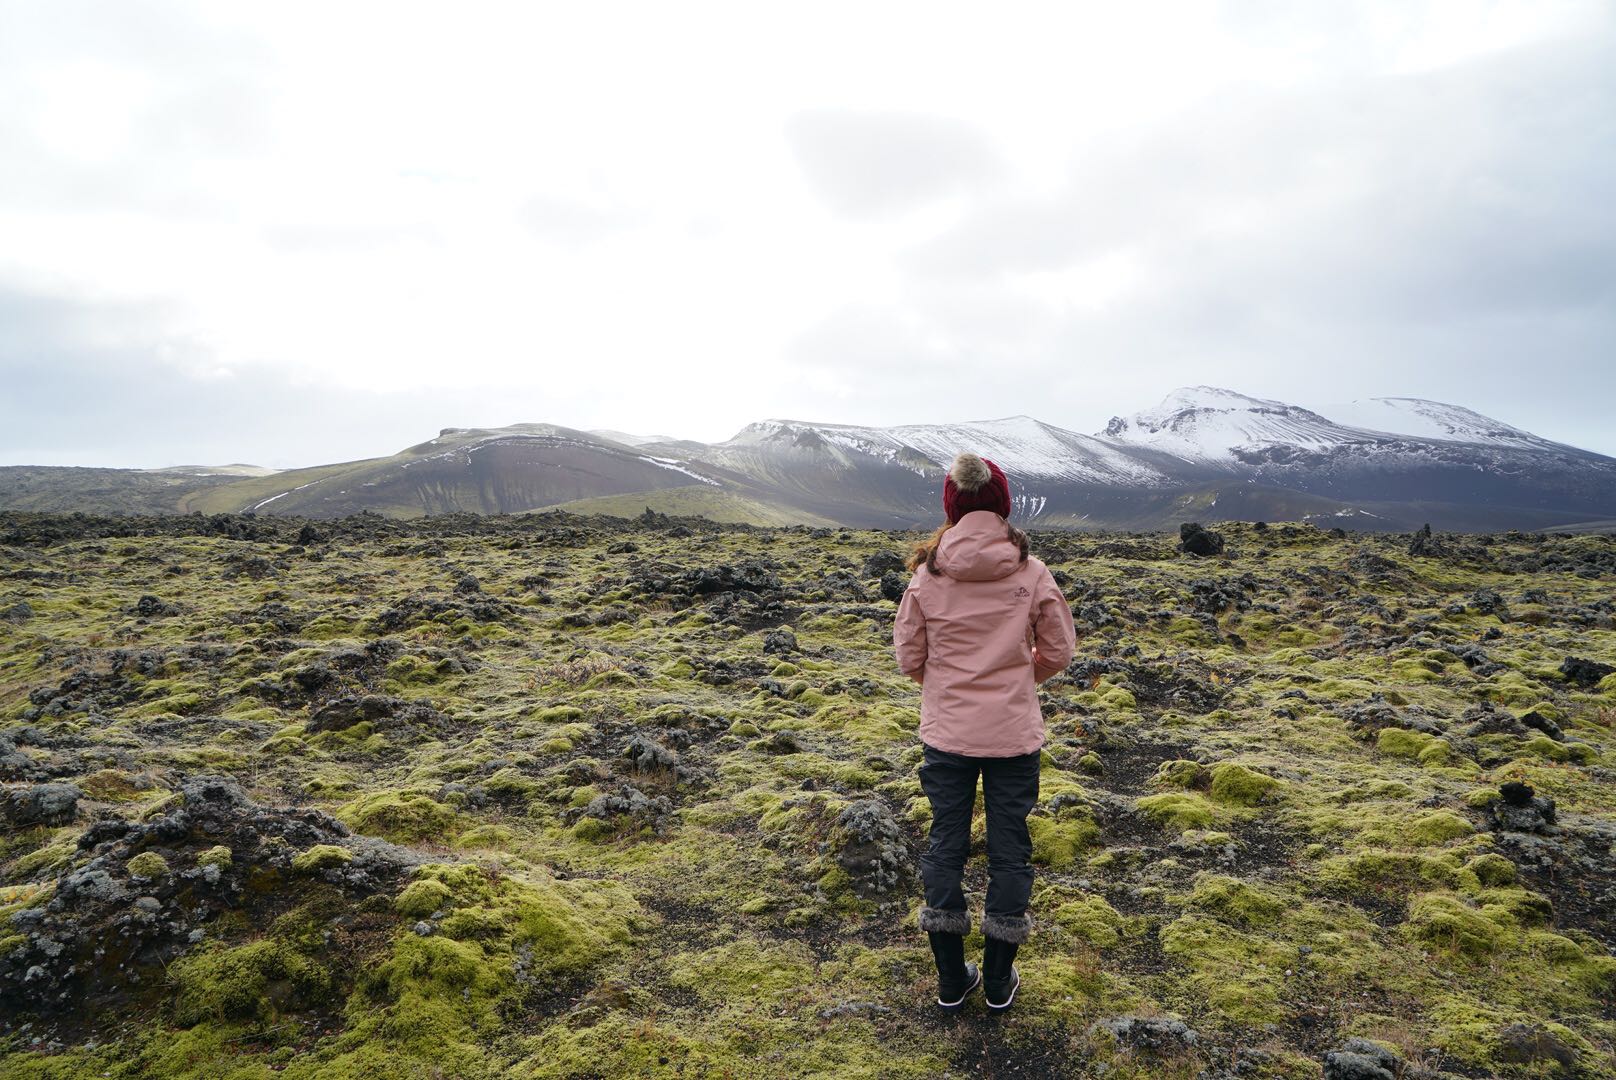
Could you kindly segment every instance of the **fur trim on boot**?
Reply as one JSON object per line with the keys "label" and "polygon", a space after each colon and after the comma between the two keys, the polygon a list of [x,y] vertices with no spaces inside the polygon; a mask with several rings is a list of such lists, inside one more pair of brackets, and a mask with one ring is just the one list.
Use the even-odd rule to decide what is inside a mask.
{"label": "fur trim on boot", "polygon": [[1024,943],[1029,937],[1032,926],[1032,921],[1029,915],[1023,914],[1019,916],[1004,916],[985,912],[980,926],[984,936],[998,939],[1006,942],[1018,944]]}
{"label": "fur trim on boot", "polygon": [[982,458],[973,453],[965,452],[958,455],[954,461],[948,474],[958,489],[964,492],[975,492],[991,480],[991,472]]}
{"label": "fur trim on boot", "polygon": [[957,911],[937,909],[924,905],[920,911],[919,920],[920,929],[929,933],[934,932],[950,933],[964,935],[970,932],[970,919],[969,912],[964,910]]}

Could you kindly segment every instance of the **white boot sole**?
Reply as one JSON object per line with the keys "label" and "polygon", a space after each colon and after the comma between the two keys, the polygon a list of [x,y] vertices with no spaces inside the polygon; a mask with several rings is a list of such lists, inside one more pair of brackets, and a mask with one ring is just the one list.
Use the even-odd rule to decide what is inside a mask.
{"label": "white boot sole", "polygon": [[956,1001],[950,1002],[944,1001],[940,996],[937,1000],[938,1005],[946,1009],[953,1009],[961,1007],[972,991],[980,985],[982,980],[980,968],[977,968],[973,981],[964,990]]}
{"label": "white boot sole", "polygon": [[1001,1010],[1009,1008],[1013,1001],[1020,984],[1019,970],[1014,966],[1012,966],[1012,973],[1014,977],[1010,995],[1002,1004],[995,1004],[989,1000],[984,996],[989,1009],[994,1010]]}

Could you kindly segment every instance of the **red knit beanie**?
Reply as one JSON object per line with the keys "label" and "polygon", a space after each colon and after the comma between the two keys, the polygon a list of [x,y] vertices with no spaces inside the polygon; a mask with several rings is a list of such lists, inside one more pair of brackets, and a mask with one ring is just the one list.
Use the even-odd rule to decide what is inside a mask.
{"label": "red knit beanie", "polygon": [[976,510],[991,510],[1008,519],[1011,511],[1009,484],[1003,471],[993,462],[971,453],[961,453],[956,458],[945,479],[943,490],[943,505],[946,516],[951,524],[956,524],[965,513]]}

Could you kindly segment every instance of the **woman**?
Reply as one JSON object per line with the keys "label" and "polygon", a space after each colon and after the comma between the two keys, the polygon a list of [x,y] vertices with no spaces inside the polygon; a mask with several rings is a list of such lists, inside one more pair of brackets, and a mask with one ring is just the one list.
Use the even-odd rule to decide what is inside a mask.
{"label": "woman", "polygon": [[[1071,659],[1076,635],[1070,608],[1044,563],[1029,556],[1026,534],[1008,523],[1010,497],[1007,477],[994,462],[964,452],[956,458],[944,481],[943,504],[947,523],[916,548],[908,563],[914,574],[900,602],[893,632],[898,667],[923,686],[919,734],[924,748],[919,780],[933,810],[928,849],[920,859],[926,899],[918,920],[929,937],[939,973],[939,1005],[949,1011],[960,1009],[971,990],[982,983],[990,1010],[1009,1008],[1021,980],[1012,960],[1032,928],[1026,911],[1032,887],[1031,843],[1025,819],[1037,799],[1044,729],[1035,685],[1064,670]],[[978,772],[985,796],[989,878],[981,927],[985,940],[982,967],[964,961],[964,937],[971,923],[960,881],[968,851]]]}

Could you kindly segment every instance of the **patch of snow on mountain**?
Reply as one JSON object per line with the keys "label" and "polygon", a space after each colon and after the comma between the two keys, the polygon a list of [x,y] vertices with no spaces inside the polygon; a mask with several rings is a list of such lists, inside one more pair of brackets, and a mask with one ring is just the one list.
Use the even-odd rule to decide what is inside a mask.
{"label": "patch of snow on mountain", "polygon": [[1048,500],[1046,496],[1026,494],[1012,496],[1012,519],[1032,519],[1038,517],[1046,507]]}
{"label": "patch of snow on mountain", "polygon": [[995,461],[1015,481],[1024,476],[1080,482],[1153,486],[1166,482],[1164,474],[1107,441],[1056,427],[1023,415],[993,420],[883,428],[770,420],[751,424],[730,440],[730,445],[758,445],[789,440],[792,445],[811,444],[813,437],[839,449],[878,458],[922,474],[932,471],[916,461],[916,452],[945,470],[959,452],[970,451]]}
{"label": "patch of snow on mountain", "polygon": [[1065,479],[1073,482],[1155,484],[1166,480],[1157,470],[1102,440],[1056,427],[1023,415],[995,420],[943,425],[912,425],[887,429],[894,435],[947,468],[957,453],[969,450],[992,460],[1014,478],[1019,475]]}
{"label": "patch of snow on mountain", "polygon": [[695,472],[685,467],[686,463],[673,459],[651,456],[639,455],[639,460],[643,461],[690,476],[705,484],[720,486],[719,482]]}
{"label": "patch of snow on mountain", "polygon": [[1322,452],[1349,442],[1363,441],[1363,434],[1343,427],[1310,410],[1276,401],[1251,397],[1219,388],[1201,386],[1176,389],[1158,406],[1127,417],[1113,418],[1102,436],[1116,442],[1153,448],[1192,462],[1233,462],[1236,450],[1281,445]]}
{"label": "patch of snow on mountain", "polygon": [[328,477],[322,477],[287,490],[258,502],[247,508],[243,513],[251,513],[289,494],[308,488],[324,481]]}
{"label": "patch of snow on mountain", "polygon": [[1339,423],[1352,427],[1439,441],[1496,445],[1529,448],[1543,448],[1545,441],[1527,432],[1463,407],[1418,398],[1384,397],[1359,400],[1327,407],[1324,411]]}

